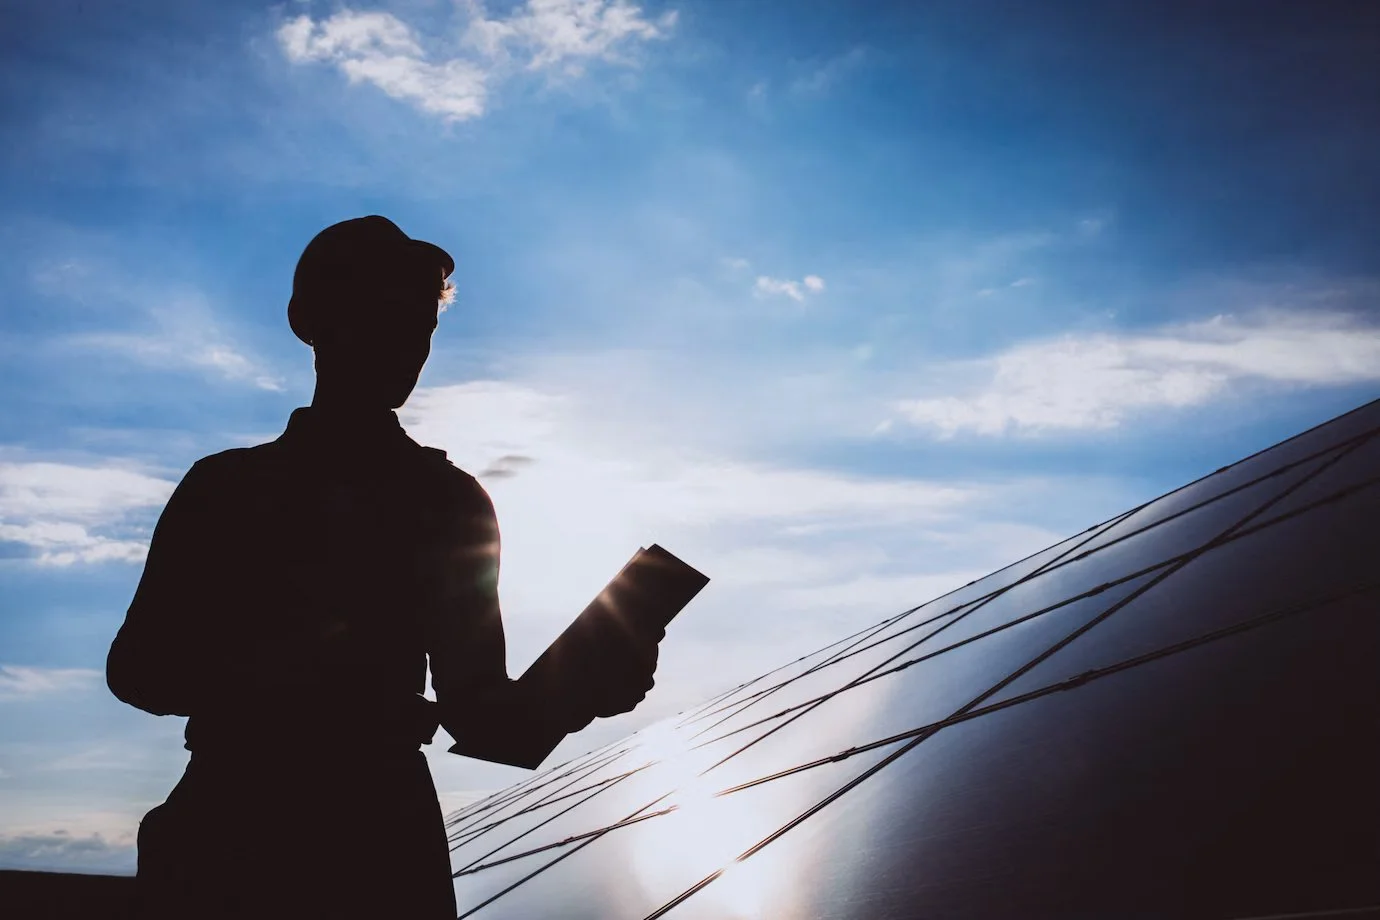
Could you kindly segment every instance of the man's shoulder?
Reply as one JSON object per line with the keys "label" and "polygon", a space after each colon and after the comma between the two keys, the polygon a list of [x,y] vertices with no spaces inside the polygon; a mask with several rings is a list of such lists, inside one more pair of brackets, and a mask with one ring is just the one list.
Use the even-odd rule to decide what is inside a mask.
{"label": "man's shoulder", "polygon": [[181,491],[207,495],[219,495],[222,499],[231,500],[238,496],[246,495],[271,484],[265,480],[280,478],[272,475],[281,465],[280,458],[272,443],[260,445],[227,449],[203,457],[194,462],[183,478],[179,487]]}
{"label": "man's shoulder", "polygon": [[223,450],[203,457],[194,462],[187,475],[191,476],[195,475],[202,478],[223,476],[237,473],[252,465],[259,456],[258,451],[268,445],[258,445],[251,447],[240,447]]}
{"label": "man's shoulder", "polygon": [[419,444],[409,437],[409,442],[412,446],[412,453],[419,468],[428,478],[428,483],[460,497],[482,497],[484,501],[488,501],[487,493],[476,477],[453,463],[445,450]]}

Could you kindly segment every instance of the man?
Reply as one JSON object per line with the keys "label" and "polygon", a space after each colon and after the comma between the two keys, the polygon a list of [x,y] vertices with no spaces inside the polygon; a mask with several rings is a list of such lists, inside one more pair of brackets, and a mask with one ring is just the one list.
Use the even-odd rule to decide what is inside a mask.
{"label": "man", "polygon": [[[150,713],[186,716],[187,771],[166,802],[146,815],[138,836],[142,917],[262,918],[455,917],[446,834],[420,744],[429,742],[439,721],[456,740],[455,751],[507,763],[535,762],[594,717],[631,710],[650,690],[660,635],[615,622],[564,653],[547,673],[508,678],[497,592],[499,541],[493,505],[478,481],[406,436],[394,414],[416,386],[455,263],[433,244],[411,239],[385,217],[369,216],[332,225],[309,242],[297,265],[287,317],[295,334],[314,349],[317,381],[311,406],[294,411],[284,434],[268,444],[218,453],[196,462],[172,496],[156,528],[142,579],[108,659],[108,684],[117,697]],[[436,704],[421,697],[429,659]]]}

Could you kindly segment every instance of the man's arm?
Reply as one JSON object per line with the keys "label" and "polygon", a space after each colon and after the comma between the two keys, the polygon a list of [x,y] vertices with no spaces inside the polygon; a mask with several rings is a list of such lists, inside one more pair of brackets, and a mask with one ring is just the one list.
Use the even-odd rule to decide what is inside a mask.
{"label": "man's arm", "polygon": [[207,545],[207,526],[214,520],[212,479],[203,461],[196,463],[174,491],[155,528],[143,574],[122,626],[112,644],[107,659],[107,683],[114,695],[128,704],[157,715],[188,715],[195,709],[201,693],[201,680],[205,664],[197,653],[199,624],[194,599],[214,591],[205,562],[214,549]]}
{"label": "man's arm", "polygon": [[500,540],[496,516],[491,500],[478,482],[467,477],[459,494],[451,538],[445,542],[440,595],[428,609],[427,640],[433,684],[440,708],[442,725],[455,740],[454,753],[505,763],[535,766],[568,734],[583,727],[593,719],[565,705],[567,698],[555,681],[513,680],[507,674],[505,641],[498,597]]}
{"label": "man's arm", "polygon": [[661,630],[646,635],[612,619],[596,622],[560,642],[518,681],[508,678],[498,592],[500,539],[492,501],[474,478],[462,474],[464,488],[456,502],[455,537],[445,542],[446,561],[440,603],[428,607],[428,648],[442,724],[457,742],[451,752],[534,769],[567,734],[582,729],[594,719],[633,710],[651,688]]}

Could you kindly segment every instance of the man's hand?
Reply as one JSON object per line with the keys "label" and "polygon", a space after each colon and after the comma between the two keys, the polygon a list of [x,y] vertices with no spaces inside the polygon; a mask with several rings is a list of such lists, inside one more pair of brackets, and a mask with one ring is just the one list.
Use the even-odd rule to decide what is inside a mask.
{"label": "man's hand", "polygon": [[450,751],[534,769],[566,735],[584,729],[594,718],[612,716],[635,709],[653,686],[659,642],[664,636],[664,628],[634,629],[612,615],[586,618],[579,629],[565,634],[520,680],[497,684],[462,705],[450,704],[441,722],[458,743]]}
{"label": "man's hand", "polygon": [[595,716],[607,717],[630,711],[643,701],[655,684],[654,676],[658,660],[659,643],[666,633],[658,628],[653,634],[643,630],[626,628],[616,622],[606,628],[601,636],[591,678]]}
{"label": "man's hand", "polygon": [[559,683],[562,702],[574,720],[572,731],[581,729],[596,717],[608,717],[633,710],[654,686],[654,676],[658,658],[658,643],[665,636],[664,628],[643,626],[631,618],[609,614],[589,619],[587,628],[563,651]]}

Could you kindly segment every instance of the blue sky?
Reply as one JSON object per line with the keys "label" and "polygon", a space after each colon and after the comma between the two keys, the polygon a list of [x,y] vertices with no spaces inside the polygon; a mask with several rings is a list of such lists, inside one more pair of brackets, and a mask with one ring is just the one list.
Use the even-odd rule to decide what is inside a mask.
{"label": "blue sky", "polygon": [[[106,4],[21,0],[0,11],[0,389],[8,410],[0,416],[0,864],[130,871],[137,818],[173,785],[185,759],[178,721],[142,715],[107,696],[99,670],[135,585],[149,531],[174,482],[200,455],[273,437],[311,391],[310,352],[289,334],[284,313],[295,258],[316,230],[346,217],[379,212],[456,255],[458,292],[404,423],[489,484],[505,535],[503,602],[517,674],[639,544],[661,541],[715,578],[667,638],[658,688],[637,713],[600,723],[565,745],[574,754],[953,587],[1380,394],[1380,182],[1374,169],[1380,120],[1380,31],[1364,3],[904,3],[556,0],[493,2]],[[521,775],[449,756],[436,744],[432,767],[448,804]]]}

